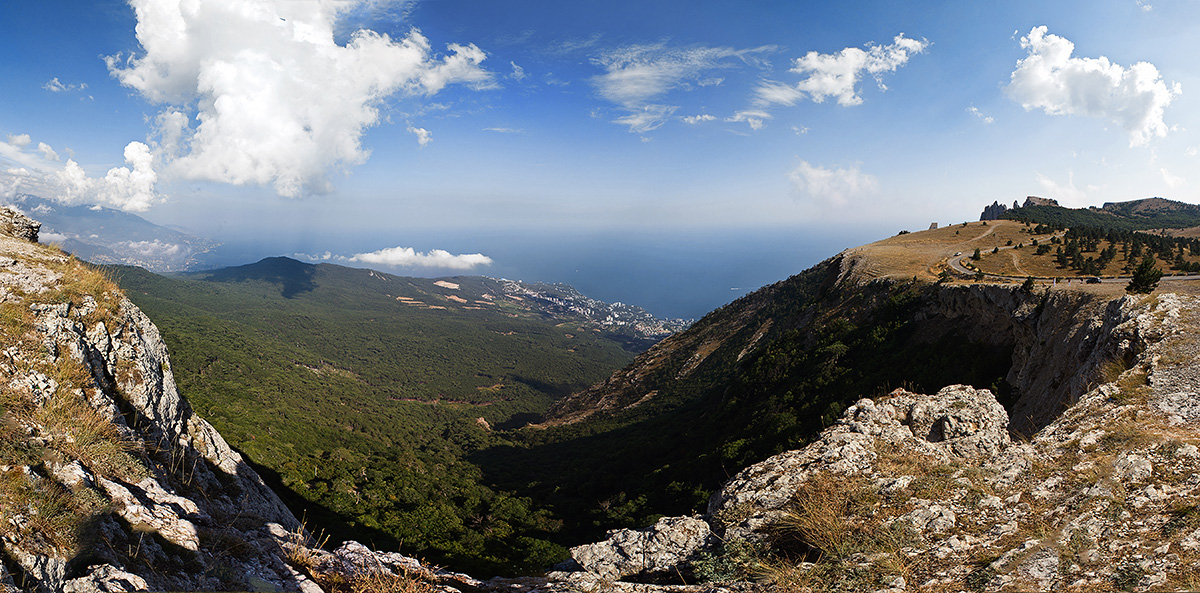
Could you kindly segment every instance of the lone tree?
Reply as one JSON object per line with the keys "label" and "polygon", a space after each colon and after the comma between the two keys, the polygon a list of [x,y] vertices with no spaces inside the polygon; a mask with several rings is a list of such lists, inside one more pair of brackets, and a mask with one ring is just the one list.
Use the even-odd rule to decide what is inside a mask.
{"label": "lone tree", "polygon": [[1145,294],[1153,292],[1156,288],[1163,274],[1161,270],[1156,267],[1153,257],[1147,255],[1141,262],[1133,272],[1131,280],[1126,287],[1126,291],[1131,294]]}
{"label": "lone tree", "polygon": [[981,259],[981,252],[979,248],[975,248],[973,255],[971,257],[972,260],[977,261]]}

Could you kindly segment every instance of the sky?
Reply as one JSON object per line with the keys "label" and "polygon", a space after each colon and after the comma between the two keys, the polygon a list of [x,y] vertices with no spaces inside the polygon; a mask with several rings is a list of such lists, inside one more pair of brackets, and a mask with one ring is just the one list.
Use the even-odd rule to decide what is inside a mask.
{"label": "sky", "polygon": [[506,267],[497,257],[519,239],[568,235],[692,237],[812,236],[844,248],[909,229],[976,219],[984,205],[1044,195],[1072,208],[1154,196],[1200,202],[1200,90],[1194,56],[1200,53],[1200,3],[1189,0],[874,2],[727,1],[257,0],[52,0],[0,3],[0,196],[27,193],[70,203],[100,204],[216,238],[274,237],[319,261],[482,274]]}

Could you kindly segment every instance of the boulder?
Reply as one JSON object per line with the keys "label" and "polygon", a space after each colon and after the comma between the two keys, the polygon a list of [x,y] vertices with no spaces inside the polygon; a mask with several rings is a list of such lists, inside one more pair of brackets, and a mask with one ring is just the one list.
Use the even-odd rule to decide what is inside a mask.
{"label": "boulder", "polygon": [[636,580],[644,582],[656,582],[672,580],[678,583],[688,568],[687,563],[712,542],[713,537],[708,523],[698,518],[690,517],[661,518],[654,526],[640,530],[624,529],[610,531],[606,541],[571,548],[571,556],[584,570],[607,580]]}

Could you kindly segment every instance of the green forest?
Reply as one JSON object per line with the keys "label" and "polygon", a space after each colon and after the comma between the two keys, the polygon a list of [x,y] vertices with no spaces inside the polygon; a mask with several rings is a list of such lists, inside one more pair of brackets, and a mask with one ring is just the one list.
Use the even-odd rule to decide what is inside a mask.
{"label": "green forest", "polygon": [[[313,531],[417,556],[478,576],[532,574],[566,558],[566,547],[600,539],[608,528],[645,526],[660,516],[704,512],[709,495],[734,473],[774,453],[802,446],[854,401],[902,387],[933,390],[950,383],[968,383],[1007,392],[1002,380],[1011,358],[1011,345],[977,342],[951,324],[940,335],[917,334],[912,319],[938,290],[929,283],[881,283],[847,291],[832,285],[838,267],[825,263],[720,308],[654,349],[663,362],[644,371],[640,386],[655,393],[618,394],[618,400],[645,399],[574,423],[548,428],[528,427],[564,397],[600,381],[631,360],[619,337],[511,310],[426,309],[404,304],[405,298],[431,300],[438,291],[428,280],[373,277],[370,272],[333,266],[297,267],[287,261],[231,273],[166,278],[133,268],[114,269],[119,283],[162,330],[182,393],[260,472]],[[720,343],[698,366],[689,362],[700,339]]]}

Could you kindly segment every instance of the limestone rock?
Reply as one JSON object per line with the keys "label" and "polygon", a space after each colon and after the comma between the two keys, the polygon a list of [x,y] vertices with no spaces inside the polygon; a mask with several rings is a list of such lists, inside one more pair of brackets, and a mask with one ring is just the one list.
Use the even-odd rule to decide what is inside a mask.
{"label": "limestone rock", "polygon": [[69,580],[64,584],[62,589],[63,593],[107,593],[141,591],[148,590],[149,586],[142,577],[119,569],[108,564],[92,567],[87,576]]}
{"label": "limestone rock", "polygon": [[[950,460],[984,462],[997,458],[1010,444],[1007,414],[989,391],[958,385],[944,388],[934,396],[924,396],[898,390],[878,402],[866,398],[847,409],[838,423],[822,432],[818,439],[804,449],[786,452],[754,465],[739,473],[709,500],[709,514],[725,525],[725,537],[760,539],[763,529],[771,525],[804,482],[818,472],[875,477],[879,473],[876,467],[881,449],[894,453],[906,451],[936,463]],[[906,488],[912,477],[883,476],[880,486],[893,491]],[[943,519],[936,522],[940,529],[943,525]]]}
{"label": "limestone rock", "polygon": [[678,574],[687,570],[686,563],[694,557],[700,550],[709,545],[712,535],[708,524],[701,519],[691,517],[661,518],[654,526],[639,530],[625,529],[610,531],[607,541],[571,548],[571,557],[586,571],[608,580],[627,580],[632,578],[647,582],[679,579]]}
{"label": "limestone rock", "polygon": [[5,233],[17,238],[33,243],[38,243],[38,233],[42,224],[33,220],[21,213],[9,207],[0,207],[0,232]]}

